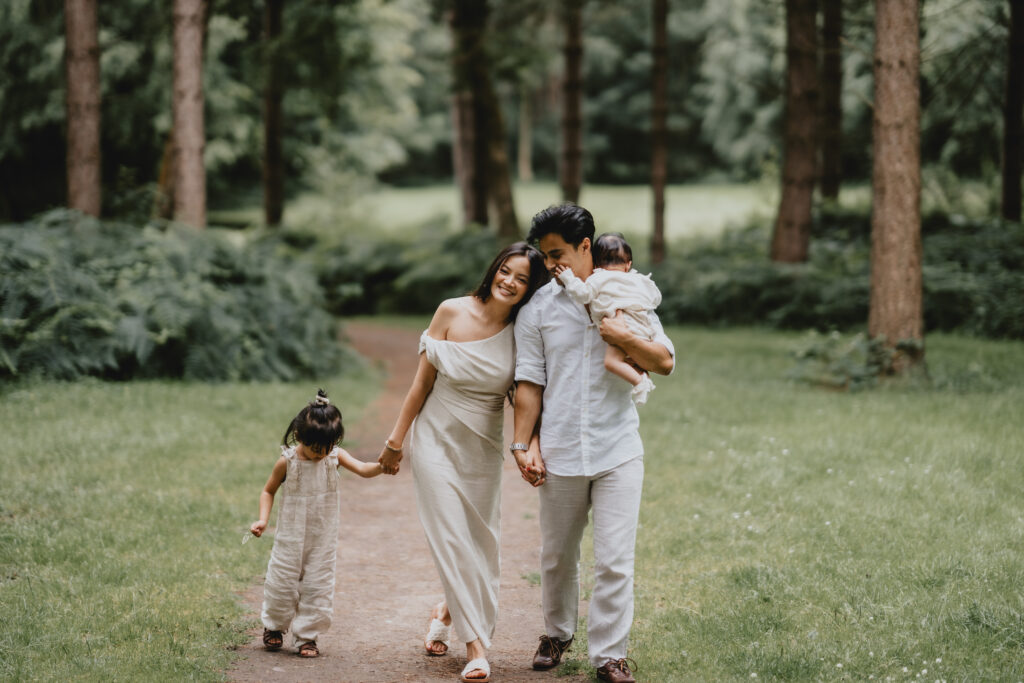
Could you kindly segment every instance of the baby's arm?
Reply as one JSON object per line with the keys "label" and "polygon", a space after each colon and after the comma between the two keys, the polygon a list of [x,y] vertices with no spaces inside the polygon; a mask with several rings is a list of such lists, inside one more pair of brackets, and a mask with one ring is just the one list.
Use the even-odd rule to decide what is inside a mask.
{"label": "baby's arm", "polygon": [[592,294],[590,289],[584,281],[578,278],[570,268],[560,265],[555,267],[556,275],[565,287],[568,294],[579,304],[586,305],[590,303]]}
{"label": "baby's arm", "polygon": [[383,473],[382,465],[378,462],[363,462],[356,459],[344,449],[338,448],[338,465],[347,469],[362,477],[367,478],[374,477]]}
{"label": "baby's arm", "polygon": [[260,495],[259,508],[259,520],[251,525],[250,530],[253,535],[260,537],[268,525],[275,494],[281,484],[284,480],[287,472],[287,460],[282,456],[277,461]]}

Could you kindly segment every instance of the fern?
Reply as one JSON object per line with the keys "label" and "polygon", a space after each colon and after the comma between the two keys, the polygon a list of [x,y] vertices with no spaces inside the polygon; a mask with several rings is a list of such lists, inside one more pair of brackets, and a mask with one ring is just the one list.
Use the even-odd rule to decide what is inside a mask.
{"label": "fern", "polygon": [[0,285],[0,378],[37,375],[69,380],[86,375],[110,378],[175,377],[204,380],[266,380],[308,377],[339,371],[345,355],[337,340],[335,319],[324,308],[324,297],[311,268],[277,253],[273,242],[235,245],[216,232],[104,223],[67,210],[49,212],[26,224],[0,226],[0,269],[5,274]]}

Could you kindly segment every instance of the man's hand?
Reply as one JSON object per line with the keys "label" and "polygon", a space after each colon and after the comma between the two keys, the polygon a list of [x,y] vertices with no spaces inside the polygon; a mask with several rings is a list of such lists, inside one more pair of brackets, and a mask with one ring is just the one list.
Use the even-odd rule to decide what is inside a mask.
{"label": "man's hand", "polygon": [[620,346],[631,341],[634,335],[627,325],[622,310],[617,310],[614,317],[608,316],[602,320],[599,331],[602,338],[606,343],[613,345]]}

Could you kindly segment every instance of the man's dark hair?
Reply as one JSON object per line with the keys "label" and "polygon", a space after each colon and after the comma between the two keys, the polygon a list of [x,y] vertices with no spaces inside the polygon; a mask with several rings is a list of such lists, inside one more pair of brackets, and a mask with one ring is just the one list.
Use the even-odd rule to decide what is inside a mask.
{"label": "man's dark hair", "polygon": [[592,254],[595,267],[603,267],[609,265],[628,265],[632,260],[632,252],[630,246],[621,233],[604,233],[593,242]]}
{"label": "man's dark hair", "polygon": [[564,203],[551,206],[537,213],[533,218],[527,240],[531,244],[536,245],[542,237],[552,233],[558,234],[567,243],[577,248],[585,238],[594,239],[595,229],[593,218],[590,212],[584,208],[573,203]]}

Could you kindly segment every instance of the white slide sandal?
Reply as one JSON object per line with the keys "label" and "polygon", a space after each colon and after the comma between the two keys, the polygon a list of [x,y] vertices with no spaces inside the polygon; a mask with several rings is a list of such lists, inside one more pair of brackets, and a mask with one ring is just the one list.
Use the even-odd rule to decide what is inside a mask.
{"label": "white slide sandal", "polygon": [[[490,683],[490,669],[488,661],[484,658],[476,658],[467,663],[460,676],[460,680],[464,683]],[[486,675],[482,678],[467,678],[467,674],[478,670],[483,671]]]}
{"label": "white slide sandal", "polygon": [[[439,619],[433,618],[430,623],[429,629],[425,639],[425,647],[426,651],[429,656],[441,656],[446,655],[450,646],[450,626],[445,624]],[[434,642],[441,642],[445,647],[444,652],[435,652],[431,650],[426,646]]]}

